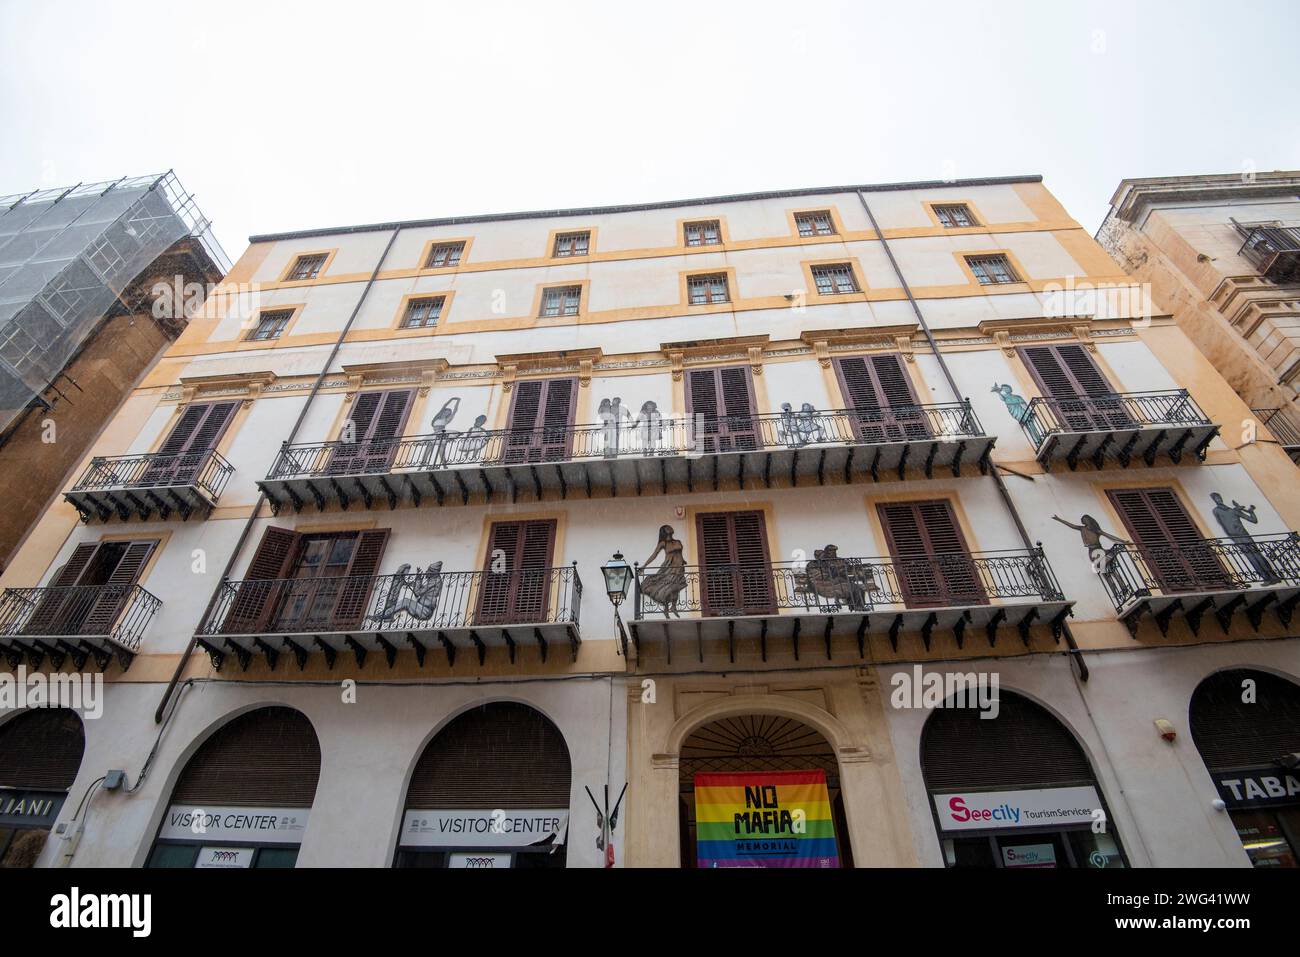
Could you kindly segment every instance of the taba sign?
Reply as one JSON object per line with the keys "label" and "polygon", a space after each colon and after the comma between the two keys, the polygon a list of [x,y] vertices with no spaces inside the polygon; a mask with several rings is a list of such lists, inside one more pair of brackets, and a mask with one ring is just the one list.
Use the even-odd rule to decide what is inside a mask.
{"label": "taba sign", "polygon": [[1289,771],[1278,768],[1261,767],[1244,771],[1214,773],[1215,784],[1223,801],[1231,808],[1260,808],[1291,804],[1300,804],[1300,771]]}
{"label": "taba sign", "polygon": [[66,797],[66,792],[29,791],[23,790],[0,789],[0,827],[31,828],[36,827],[52,827]]}
{"label": "taba sign", "polygon": [[934,794],[933,799],[942,831],[948,832],[1089,824],[1100,816],[1102,804],[1095,788],[1089,786],[1009,791],[969,792]]}
{"label": "taba sign", "polygon": [[567,809],[472,809],[468,810],[408,810],[404,816],[400,845],[408,847],[511,847],[564,845],[567,832],[569,813]]}
{"label": "taba sign", "polygon": [[173,805],[168,808],[159,835],[160,839],[210,842],[233,841],[272,844],[300,844],[308,820],[309,808],[209,807]]}
{"label": "taba sign", "polygon": [[200,850],[195,862],[195,867],[199,869],[246,869],[251,867],[255,850],[251,848],[219,847],[204,846]]}
{"label": "taba sign", "polygon": [[824,770],[726,773],[699,773],[694,776],[698,868],[728,867],[789,867],[834,868],[840,865]]}

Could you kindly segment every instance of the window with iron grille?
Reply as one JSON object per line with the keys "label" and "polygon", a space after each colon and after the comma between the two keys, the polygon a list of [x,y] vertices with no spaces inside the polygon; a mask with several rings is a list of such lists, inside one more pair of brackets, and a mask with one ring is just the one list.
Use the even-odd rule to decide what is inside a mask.
{"label": "window with iron grille", "polygon": [[279,338],[293,314],[293,310],[277,310],[259,314],[256,327],[249,332],[247,339],[253,341],[267,340]]}
{"label": "window with iron grille", "polygon": [[1007,257],[1001,254],[985,256],[967,256],[965,260],[981,285],[1014,283],[1021,281],[1014,271]]}
{"label": "window with iron grille", "polygon": [[690,304],[703,304],[729,302],[728,282],[726,274],[715,274],[692,276],[688,278],[688,295]]}
{"label": "window with iron grille", "polygon": [[978,225],[966,204],[949,204],[947,205],[935,205],[933,209],[940,223],[946,228],[970,227]]}
{"label": "window with iron grille", "polygon": [[308,280],[316,278],[319,274],[327,258],[325,254],[299,256],[295,262],[287,278],[289,281]]}
{"label": "window with iron grille", "polygon": [[816,286],[817,294],[822,295],[835,295],[859,292],[860,291],[850,263],[837,263],[833,264],[813,266],[811,270]]}
{"label": "window with iron grille", "polygon": [[688,247],[721,244],[719,220],[686,223],[684,227],[685,235],[685,242]]}
{"label": "window with iron grille", "polygon": [[833,235],[836,231],[830,212],[825,210],[795,214],[795,219],[799,235],[803,237]]}
{"label": "window with iron grille", "polygon": [[457,266],[461,260],[465,246],[463,242],[434,245],[431,249],[424,268],[444,268]]}
{"label": "window with iron grille", "polygon": [[584,256],[588,254],[590,242],[590,232],[584,231],[580,232],[564,233],[556,235],[553,253],[553,257],[561,257]]}
{"label": "window with iron grille", "polygon": [[565,286],[548,288],[544,290],[542,299],[541,316],[545,317],[578,315],[581,297],[581,286]]}
{"label": "window with iron grille", "polygon": [[430,328],[436,326],[440,318],[446,297],[438,296],[413,299],[409,301],[402,324],[402,328]]}

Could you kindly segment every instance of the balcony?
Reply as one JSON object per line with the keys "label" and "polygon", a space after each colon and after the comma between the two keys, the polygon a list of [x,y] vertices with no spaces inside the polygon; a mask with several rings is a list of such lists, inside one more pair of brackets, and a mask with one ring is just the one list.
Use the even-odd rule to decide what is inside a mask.
{"label": "balcony", "polygon": [[93,458],[79,481],[63,497],[79,511],[84,523],[97,518],[105,522],[116,516],[125,522],[134,515],[145,521],[156,512],[165,521],[176,511],[185,521],[196,511],[206,514],[215,504],[235,468],[214,450],[173,454],[149,454]]}
{"label": "balcony", "polygon": [[1203,615],[1212,611],[1226,635],[1236,610],[1242,609],[1256,631],[1260,628],[1264,612],[1272,608],[1285,628],[1289,628],[1295,607],[1300,600],[1300,534],[1289,532],[1246,539],[1214,538],[1163,546],[1116,545],[1106,553],[1106,564],[1098,573],[1125,625],[1135,639],[1142,616],[1150,614],[1163,634],[1167,634],[1172,617],[1180,614],[1194,634],[1198,635]]}
{"label": "balcony", "polygon": [[352,654],[360,668],[371,653],[382,653],[392,669],[399,649],[413,650],[421,668],[429,651],[441,648],[452,668],[460,651],[474,651],[482,667],[489,647],[504,647],[513,665],[520,645],[535,645],[541,661],[546,662],[552,644],[566,642],[571,660],[576,660],[580,640],[579,623],[582,584],[575,565],[507,573],[477,571],[442,573],[439,566],[410,574],[405,567],[396,574],[367,577],[226,581],[200,628],[200,643],[219,672],[227,656],[233,655],[245,671],[255,655],[263,655],[270,670],[275,670],[280,655],[292,654],[301,671],[312,654],[320,654],[330,670],[340,654]]}
{"label": "balcony", "polygon": [[572,495],[667,494],[670,486],[691,491],[718,488],[722,482],[757,483],[770,488],[774,480],[794,484],[880,480],[915,469],[930,477],[939,468],[959,477],[969,464],[986,473],[994,438],[986,435],[967,403],[893,407],[875,411],[800,412],[657,421],[654,427],[589,425],[533,430],[466,431],[350,444],[334,442],[285,446],[261,486],[275,511],[313,504],[320,510],[335,504],[345,510],[355,501],[371,509],[376,501],[394,508],[402,501],[468,504],[472,495],[488,501],[518,501],[521,488],[531,500]]}
{"label": "balcony", "polygon": [[1089,461],[1099,470],[1107,460],[1117,460],[1125,469],[1136,460],[1153,467],[1158,455],[1166,456],[1177,465],[1188,452],[1202,461],[1209,444],[1218,433],[1219,426],[1210,422],[1185,389],[1165,391],[1032,398],[1021,420],[1022,429],[1036,448],[1036,458],[1047,471],[1063,460],[1071,470],[1076,470],[1080,461]]}
{"label": "balcony", "polygon": [[143,634],[161,604],[160,600],[138,585],[80,585],[36,588],[7,588],[0,597],[0,650],[12,668],[17,668],[25,655],[32,668],[39,668],[47,657],[57,671],[69,656],[78,672],[83,669],[88,658],[93,658],[101,671],[106,670],[112,656],[116,656],[123,671],[127,669],[139,648]]}
{"label": "balcony", "polygon": [[1273,435],[1278,443],[1293,461],[1300,465],[1300,426],[1289,409],[1274,408],[1272,409],[1252,409],[1252,413],[1257,416]]}
{"label": "balcony", "polygon": [[865,658],[867,634],[885,634],[896,653],[901,633],[919,633],[928,652],[936,630],[952,634],[959,650],[972,634],[985,638],[993,648],[1002,628],[1014,628],[1027,647],[1034,623],[1050,625],[1057,640],[1071,607],[1041,549],[931,555],[913,558],[818,558],[811,561],[739,566],[685,566],[675,580],[664,581],[661,570],[636,569],[633,618],[630,629],[638,662],[644,643],[661,641],[671,664],[674,640],[684,640],[694,647],[700,662],[704,662],[705,644],[726,642],[728,658],[735,662],[737,642],[766,661],[773,642],[789,649],[798,661],[804,640],[824,646],[827,661],[833,659],[837,637],[841,649],[856,644],[858,658]]}
{"label": "balcony", "polygon": [[1234,223],[1238,231],[1245,239],[1239,253],[1254,265],[1264,277],[1278,284],[1288,284],[1300,282],[1300,228],[1277,225]]}

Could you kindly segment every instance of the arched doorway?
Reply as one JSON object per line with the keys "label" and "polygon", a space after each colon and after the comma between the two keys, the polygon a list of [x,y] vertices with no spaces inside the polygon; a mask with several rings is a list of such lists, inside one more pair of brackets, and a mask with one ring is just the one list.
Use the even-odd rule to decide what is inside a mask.
{"label": "arched doorway", "polygon": [[947,867],[1126,867],[1122,846],[1090,763],[1073,734],[1044,708],[1022,696],[1001,689],[995,718],[979,708],[937,707],[927,719],[921,738],[922,769]]}
{"label": "arched doorway", "polygon": [[491,702],[458,715],[430,741],[420,757],[408,787],[395,867],[472,868],[548,868],[565,866],[571,789],[571,759],[562,734],[550,720],[533,708],[513,702]]}
{"label": "arched doorway", "polygon": [[1189,725],[1193,739],[1213,779],[1252,864],[1257,867],[1300,867],[1300,738],[1300,685],[1275,675],[1255,670],[1235,669],[1216,673],[1202,681],[1191,697]]}
{"label": "arched doorway", "polygon": [[[837,759],[833,747],[819,731],[791,717],[767,714],[745,714],[718,719],[696,728],[682,743],[679,764],[679,827],[682,867],[853,867]],[[796,829],[794,811],[802,812],[802,829]]]}
{"label": "arched doorway", "polygon": [[209,737],[187,763],[176,783],[147,867],[190,868],[279,868],[295,866],[320,774],[320,746],[309,719],[292,708],[276,706],[256,709],[234,718]]}
{"label": "arched doorway", "polygon": [[80,767],[85,745],[83,724],[77,712],[64,708],[36,708],[21,713],[0,725],[0,868],[34,867]]}

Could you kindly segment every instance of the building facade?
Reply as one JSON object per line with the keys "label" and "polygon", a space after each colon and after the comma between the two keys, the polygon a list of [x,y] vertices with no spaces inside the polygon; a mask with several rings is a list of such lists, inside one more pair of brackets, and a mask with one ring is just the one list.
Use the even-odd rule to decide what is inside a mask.
{"label": "building facade", "polygon": [[407,222],[255,237],[224,283],[129,399],[0,581],[13,614],[1,641],[12,669],[105,675],[102,716],[30,708],[0,724],[1,786],[26,794],[7,840],[43,865],[226,866],[1129,866],[1295,864],[1297,783],[1283,759],[1300,748],[1300,646],[1290,628],[1300,593],[1300,504],[1283,493],[1295,467],[1275,445],[1224,440],[1249,409],[1169,315],[1150,315],[1135,285],[1032,176],[801,190],[643,205]]}
{"label": "building facade", "polygon": [[1150,286],[1152,297],[1203,350],[1255,414],[1267,440],[1280,442],[1294,460],[1300,461],[1300,417],[1295,406],[1300,385],[1300,170],[1240,174],[1128,179],[1119,184],[1097,238],[1128,273]]}

